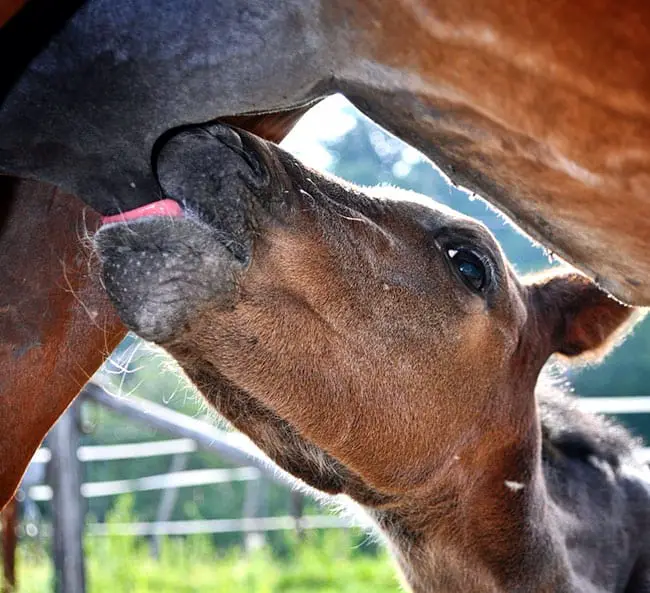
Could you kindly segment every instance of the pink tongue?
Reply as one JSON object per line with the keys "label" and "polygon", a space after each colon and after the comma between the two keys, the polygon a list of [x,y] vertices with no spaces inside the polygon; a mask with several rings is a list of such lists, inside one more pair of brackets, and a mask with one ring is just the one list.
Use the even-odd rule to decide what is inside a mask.
{"label": "pink tongue", "polygon": [[102,217],[102,224],[120,222],[124,222],[150,216],[159,216],[182,217],[183,212],[179,204],[175,201],[171,199],[164,199],[116,215],[106,216]]}

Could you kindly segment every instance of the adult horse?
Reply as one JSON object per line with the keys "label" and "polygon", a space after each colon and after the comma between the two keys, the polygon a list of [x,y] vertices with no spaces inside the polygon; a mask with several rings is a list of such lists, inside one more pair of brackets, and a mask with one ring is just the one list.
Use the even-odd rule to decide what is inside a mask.
{"label": "adult horse", "polygon": [[[77,196],[104,215],[134,208],[161,194],[149,162],[172,128],[226,116],[250,114],[237,122],[267,138],[281,138],[310,105],[333,92],[342,92],[373,119],[426,153],[455,182],[489,199],[536,239],[589,274],[614,295],[633,304],[650,305],[649,201],[650,179],[650,6],[642,0],[575,0],[514,0],[506,5],[497,0],[476,3],[469,0],[402,0],[394,4],[375,0],[116,0],[32,0],[2,27],[0,49],[4,61],[0,81],[0,173],[47,182]],[[0,435],[0,505],[6,501],[43,434],[76,393],[82,377],[93,370],[124,331],[92,281],[83,276],[77,238],[81,204],[66,196],[24,185],[4,193],[0,301],[2,404]]]}

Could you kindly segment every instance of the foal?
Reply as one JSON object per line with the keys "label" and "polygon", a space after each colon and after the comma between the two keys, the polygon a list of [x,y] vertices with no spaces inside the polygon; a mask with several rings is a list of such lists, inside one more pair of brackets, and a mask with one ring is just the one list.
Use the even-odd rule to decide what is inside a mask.
{"label": "foal", "polygon": [[365,192],[307,169],[278,147],[223,125],[185,130],[161,147],[155,165],[164,194],[176,198],[158,203],[156,212],[137,210],[107,221],[95,237],[108,293],[125,324],[144,338],[165,346],[216,409],[251,438],[281,467],[324,494],[346,494],[365,508],[387,540],[413,592],[650,592],[648,486],[633,459],[633,443],[623,430],[595,417],[581,414],[568,399],[536,388],[542,367],[554,352],[569,357],[600,354],[631,324],[634,313],[578,274],[549,275],[523,284],[509,266],[490,233],[479,223],[408,193],[386,188]]}

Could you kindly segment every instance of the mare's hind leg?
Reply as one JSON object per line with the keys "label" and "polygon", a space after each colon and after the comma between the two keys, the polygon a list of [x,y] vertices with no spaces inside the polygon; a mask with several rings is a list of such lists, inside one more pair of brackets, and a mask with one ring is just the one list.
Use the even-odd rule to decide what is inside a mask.
{"label": "mare's hind leg", "polygon": [[88,272],[88,255],[80,239],[87,222],[89,227],[97,223],[96,216],[74,197],[63,194],[43,184],[0,177],[0,509],[10,500],[32,456],[49,429],[74,398],[85,383],[126,333],[113,310],[96,276]]}
{"label": "mare's hind leg", "polygon": [[3,571],[3,593],[11,593],[15,590],[16,584],[16,559],[17,537],[18,507],[18,503],[14,497],[6,506],[0,514],[0,520],[2,527],[2,549]]}

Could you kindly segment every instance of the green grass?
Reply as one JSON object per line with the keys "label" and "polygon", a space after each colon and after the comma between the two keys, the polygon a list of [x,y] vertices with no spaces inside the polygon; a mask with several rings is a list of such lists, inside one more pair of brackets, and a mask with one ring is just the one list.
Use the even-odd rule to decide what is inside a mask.
{"label": "green grass", "polygon": [[[221,554],[215,550],[209,538],[200,536],[164,540],[159,559],[153,559],[145,542],[129,537],[86,538],[86,556],[89,593],[199,593],[220,591],[242,593],[360,593],[368,590],[374,593],[395,593],[399,591],[393,566],[385,553],[374,554],[362,553],[354,548],[354,538],[345,532],[332,531],[327,533],[309,534],[304,542],[296,543],[292,554],[280,560],[267,547],[248,554],[236,549]],[[19,553],[19,593],[40,593],[52,590],[52,568],[48,557],[43,550],[32,546],[21,546]]]}
{"label": "green grass", "polygon": [[[112,535],[105,537],[86,537],[85,544],[88,593],[212,593],[216,592],[257,593],[399,593],[396,572],[388,555],[383,549],[364,545],[364,535],[354,530],[330,530],[306,533],[303,540],[293,533],[283,534],[281,552],[274,553],[269,546],[247,554],[238,548],[217,550],[209,536],[200,535],[183,538],[163,539],[158,560],[151,557],[147,542],[141,538]],[[18,559],[18,593],[40,593],[52,591],[53,570],[49,556],[41,546],[32,542],[20,545]],[[109,523],[131,520],[132,499],[122,498],[110,514]]]}

